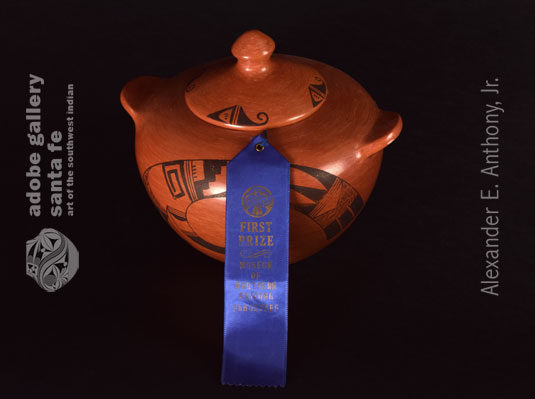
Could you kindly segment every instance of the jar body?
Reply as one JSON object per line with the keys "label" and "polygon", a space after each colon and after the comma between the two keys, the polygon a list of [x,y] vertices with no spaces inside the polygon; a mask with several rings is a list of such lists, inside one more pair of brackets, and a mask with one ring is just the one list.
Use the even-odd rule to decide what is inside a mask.
{"label": "jar body", "polygon": [[[138,163],[145,188],[162,216],[178,235],[199,251],[219,261],[224,261],[226,192],[226,165],[229,159],[177,159],[169,161],[155,163],[145,168],[143,161]],[[349,181],[341,178],[329,172],[329,165],[314,167],[292,163],[290,171],[290,213],[289,262],[294,263],[312,255],[334,241],[351,225],[363,208],[373,189],[380,169],[383,150],[362,161],[349,166],[344,175],[351,176]],[[138,142],[137,148],[145,146]]]}
{"label": "jar body", "polygon": [[[160,213],[177,234],[198,250],[220,261],[224,261],[226,185],[226,164],[260,132],[237,131],[211,125],[193,115],[186,105],[183,93],[204,69],[199,66],[170,79],[139,78],[129,83],[122,92],[122,102],[136,123],[136,157],[140,173],[147,191]],[[320,62],[293,57],[300,61],[309,63],[320,71],[329,85],[330,93],[322,109],[300,122],[268,131],[269,142],[291,163],[290,218],[290,264],[307,258],[334,241],[353,223],[371,194],[380,169],[384,145],[372,152],[364,151],[372,145],[368,133],[373,131],[381,112],[367,93],[358,83],[337,69]],[[390,141],[399,135],[400,123],[396,122],[397,132]]]}

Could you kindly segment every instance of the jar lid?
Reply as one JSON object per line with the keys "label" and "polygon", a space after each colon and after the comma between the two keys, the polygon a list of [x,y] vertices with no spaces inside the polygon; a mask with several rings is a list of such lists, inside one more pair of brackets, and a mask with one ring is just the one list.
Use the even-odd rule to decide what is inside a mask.
{"label": "jar lid", "polygon": [[298,58],[274,54],[275,44],[271,38],[258,30],[244,32],[233,44],[232,53],[237,60],[227,59],[208,66],[199,76],[188,83],[185,90],[185,100],[190,110],[199,118],[211,124],[238,130],[261,130],[289,125],[304,119],[318,110],[324,103],[328,93],[327,85],[322,75],[313,67],[304,63],[300,63]]}

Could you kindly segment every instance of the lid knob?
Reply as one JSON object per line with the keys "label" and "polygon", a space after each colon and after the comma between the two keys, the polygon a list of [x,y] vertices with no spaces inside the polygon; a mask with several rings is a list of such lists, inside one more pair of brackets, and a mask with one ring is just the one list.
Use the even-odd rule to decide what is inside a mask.
{"label": "lid knob", "polygon": [[254,75],[266,72],[270,69],[270,58],[275,48],[275,43],[270,37],[258,30],[251,30],[242,34],[234,43],[231,50],[233,55],[237,58],[237,68],[244,73]]}

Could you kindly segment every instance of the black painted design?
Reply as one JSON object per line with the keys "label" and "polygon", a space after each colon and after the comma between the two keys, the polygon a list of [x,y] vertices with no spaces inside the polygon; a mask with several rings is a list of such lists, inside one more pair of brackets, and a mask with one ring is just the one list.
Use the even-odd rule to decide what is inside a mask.
{"label": "black painted design", "polygon": [[308,86],[309,92],[312,102],[313,107],[317,106],[325,99],[327,91],[326,85],[324,81],[319,77],[315,77],[315,81],[318,83],[313,83]]}
{"label": "black painted design", "polygon": [[156,166],[161,165],[159,164],[155,164],[146,169],[143,174],[142,179],[143,182],[147,192],[149,196],[157,208],[161,216],[167,221],[168,219],[168,214],[166,210],[164,210],[162,206],[157,199],[152,191],[151,186],[149,180],[149,175],[152,169]]}
{"label": "black painted design", "polygon": [[195,234],[191,235],[187,234],[187,235],[190,239],[198,244],[203,246],[208,249],[218,253],[224,254],[225,252],[225,248],[223,247],[217,246],[207,241]]}
{"label": "black painted design", "polygon": [[[143,175],[143,181],[151,198],[166,221],[194,242],[217,253],[224,253],[224,248],[207,241],[196,233],[187,220],[188,208],[194,203],[205,199],[226,197],[226,191],[220,191],[214,194],[214,187],[224,187],[225,181],[227,160],[178,160],[153,165],[146,170]],[[291,208],[309,217],[323,229],[327,240],[332,239],[354,220],[363,207],[364,203],[358,191],[343,179],[322,170],[305,166],[291,164],[292,173],[303,173],[315,179],[319,183],[312,187],[308,187],[297,185],[291,185],[291,190],[309,200],[308,204],[296,203],[291,203]],[[167,185],[169,196],[158,200],[152,192],[151,185],[157,183]],[[166,203],[165,208],[161,203]]]}
{"label": "black painted design", "polygon": [[319,201],[325,194],[325,190],[316,188],[305,187],[301,186],[291,185],[290,187],[291,189],[296,191],[308,198],[314,201]]}
{"label": "black painted design", "polygon": [[223,123],[239,126],[260,126],[264,125],[268,122],[269,118],[266,112],[259,112],[256,117],[260,122],[255,122],[250,119],[246,114],[242,107],[238,105],[235,105],[215,112],[208,115],[206,115],[210,118]]}
{"label": "black painted design", "polygon": [[173,217],[179,221],[187,221],[186,217],[186,213],[173,207],[169,206],[167,206],[167,214]]}
{"label": "black painted design", "polygon": [[194,78],[187,82],[185,92],[188,93],[194,90],[195,86],[195,80],[198,78]]}
{"label": "black painted design", "polygon": [[293,165],[292,163],[292,167],[302,171],[312,176],[318,180],[326,189],[330,189],[338,177],[334,175],[319,169],[309,167],[300,165]]}
{"label": "black painted design", "polygon": [[182,195],[176,196],[172,186],[168,183],[168,187],[173,198],[179,198],[185,194],[193,202],[206,198],[210,198],[221,195],[207,195],[204,193],[210,186],[210,184],[216,181],[218,175],[221,175],[221,168],[226,165],[229,161],[213,160],[180,160],[163,163],[161,164],[163,169],[166,182],[168,182],[168,176],[180,176],[180,180],[177,180],[176,185],[184,188]]}
{"label": "black painted design", "polygon": [[[217,179],[224,180],[222,169],[229,161],[215,160],[179,160],[152,165],[143,173],[143,180],[148,193],[164,219],[194,242],[217,253],[224,253],[224,248],[213,244],[198,235],[189,224],[187,217],[187,211],[190,205],[198,201],[209,198],[225,197],[225,191],[211,195],[205,193]],[[151,180],[158,179],[167,186],[169,193],[169,199],[162,198],[162,202],[168,202],[165,206],[156,198],[151,188]]]}
{"label": "black painted design", "polygon": [[173,168],[166,170],[165,165],[162,165],[163,170],[167,185],[174,199],[179,198],[185,195],[179,180],[177,169]]}
{"label": "black painted design", "polygon": [[324,190],[314,188],[292,185],[291,189],[297,192],[311,200],[313,204],[304,205],[298,204],[291,204],[293,208],[305,214],[315,221],[324,231],[328,240],[332,238],[339,233],[354,220],[364,205],[362,198],[356,189],[344,180],[327,172],[317,169],[299,165],[292,165],[292,168],[300,170],[313,177],[324,186]]}

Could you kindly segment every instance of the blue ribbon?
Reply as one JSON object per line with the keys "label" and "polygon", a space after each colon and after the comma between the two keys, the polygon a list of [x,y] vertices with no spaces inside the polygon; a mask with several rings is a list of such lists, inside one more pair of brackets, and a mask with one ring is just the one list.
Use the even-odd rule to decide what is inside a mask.
{"label": "blue ribbon", "polygon": [[257,386],[285,386],[286,375],[289,221],[290,163],[262,135],[258,135],[227,165],[225,283],[224,338],[222,377],[222,384]]}

